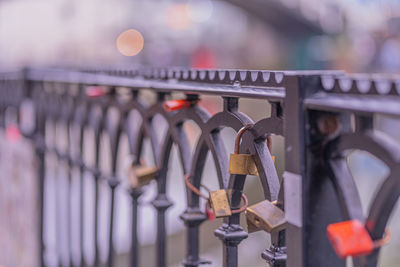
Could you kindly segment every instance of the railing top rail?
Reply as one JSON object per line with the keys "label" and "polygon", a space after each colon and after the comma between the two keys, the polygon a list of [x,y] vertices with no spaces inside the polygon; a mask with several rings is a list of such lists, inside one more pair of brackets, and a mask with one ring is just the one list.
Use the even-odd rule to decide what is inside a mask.
{"label": "railing top rail", "polygon": [[135,89],[147,88],[162,92],[183,92],[189,94],[209,94],[230,97],[262,98],[275,102],[281,101],[285,96],[285,81],[290,77],[296,77],[306,80],[313,79],[313,86],[317,85],[319,92],[330,94],[346,94],[368,96],[383,96],[387,95],[394,96],[400,96],[400,76],[396,75],[374,74],[347,74],[342,71],[278,71],[256,70],[224,70],[220,69],[210,70],[188,69],[173,68],[169,69],[163,68],[155,69],[147,68],[112,70],[102,69],[80,70],[27,68],[19,72],[0,73],[0,80],[4,81],[11,80],[16,80],[24,78],[31,81],[91,85],[100,85],[118,87],[127,87]]}

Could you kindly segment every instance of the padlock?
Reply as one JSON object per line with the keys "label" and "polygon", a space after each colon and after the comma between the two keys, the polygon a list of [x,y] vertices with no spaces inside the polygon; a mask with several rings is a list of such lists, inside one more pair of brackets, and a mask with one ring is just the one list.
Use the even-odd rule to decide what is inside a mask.
{"label": "padlock", "polygon": [[330,241],[337,255],[342,258],[346,258],[348,256],[352,256],[356,257],[358,256],[367,255],[373,252],[373,250],[382,246],[387,243],[390,239],[390,235],[389,231],[385,231],[385,236],[381,239],[373,241],[371,237],[364,225],[358,220],[351,220],[328,225],[327,230],[327,234]]}
{"label": "padlock", "polygon": [[216,218],[227,217],[231,216],[233,214],[232,213],[228,199],[227,193],[224,189],[220,189],[222,190],[210,191],[209,196],[209,198],[214,214]]}
{"label": "padlock", "polygon": [[5,131],[5,134],[8,141],[12,143],[17,142],[21,137],[21,133],[17,125],[13,124],[9,124],[11,125],[8,125]]}
{"label": "padlock", "polygon": [[240,129],[236,137],[234,153],[230,154],[229,167],[229,173],[231,174],[248,175],[258,175],[258,173],[256,165],[252,154],[239,154],[239,150],[240,142],[241,138],[245,131],[249,130],[252,126],[253,125],[246,125]]}
{"label": "padlock", "polygon": [[175,99],[173,100],[168,100],[163,102],[163,107],[165,111],[170,112],[181,109],[188,108],[194,104],[196,102],[191,100],[185,99]]}
{"label": "padlock", "polygon": [[105,87],[101,86],[90,86],[86,88],[86,95],[91,98],[95,98],[103,96],[106,94],[106,90]]}
{"label": "padlock", "polygon": [[211,207],[211,204],[209,200],[207,200],[205,204],[205,213],[208,219],[208,220],[212,221],[216,219],[215,215]]}
{"label": "padlock", "polygon": [[129,172],[129,177],[130,183],[132,188],[138,188],[149,184],[156,176],[158,172],[158,168],[154,166],[147,166],[140,165],[136,166],[132,166],[132,167]]}
{"label": "padlock", "polygon": [[230,174],[249,175],[256,175],[257,177],[258,173],[257,168],[252,154],[237,154],[235,153],[230,155],[229,168],[229,172]]}
{"label": "padlock", "polygon": [[265,200],[248,207],[245,213],[247,221],[248,227],[248,232],[250,233],[258,231],[263,230],[269,233],[276,232],[285,229],[286,225],[286,221],[284,212],[278,207],[269,201]]}

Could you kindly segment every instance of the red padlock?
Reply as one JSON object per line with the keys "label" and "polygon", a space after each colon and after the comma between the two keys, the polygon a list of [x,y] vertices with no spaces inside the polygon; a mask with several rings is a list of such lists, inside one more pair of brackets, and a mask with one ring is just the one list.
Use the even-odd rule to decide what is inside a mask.
{"label": "red padlock", "polygon": [[327,234],[330,241],[337,255],[342,258],[346,258],[348,256],[358,256],[367,255],[373,252],[373,250],[382,246],[387,243],[390,239],[390,234],[387,230],[385,233],[385,237],[381,239],[377,240],[373,240],[364,225],[358,220],[351,220],[347,221],[341,222],[328,225],[327,230]]}
{"label": "red padlock", "polygon": [[5,133],[6,135],[7,140],[13,143],[18,141],[21,137],[21,133],[17,125],[13,124],[10,124],[6,129]]}
{"label": "red padlock", "polygon": [[215,215],[211,207],[209,200],[207,200],[205,204],[205,213],[207,216],[208,220],[212,221],[216,219]]}
{"label": "red padlock", "polygon": [[86,94],[88,97],[95,98],[103,96],[106,94],[106,91],[104,87],[102,86],[90,86],[86,88]]}
{"label": "red padlock", "polygon": [[177,99],[173,100],[168,100],[163,102],[163,107],[165,111],[170,112],[177,110],[184,109],[184,108],[188,108],[195,102],[185,99]]}

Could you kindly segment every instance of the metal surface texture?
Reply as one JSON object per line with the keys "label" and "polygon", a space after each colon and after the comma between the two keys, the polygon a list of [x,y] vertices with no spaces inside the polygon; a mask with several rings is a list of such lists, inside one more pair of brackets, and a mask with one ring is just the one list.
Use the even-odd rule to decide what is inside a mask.
{"label": "metal surface texture", "polygon": [[[243,189],[246,181],[246,175],[229,174],[229,161],[227,151],[221,138],[222,128],[231,128],[237,132],[246,125],[254,125],[242,135],[238,153],[253,155],[266,201],[275,201],[278,208],[285,210],[286,228],[271,233],[271,247],[260,244],[265,265],[294,267],[311,266],[346,266],[345,261],[336,255],[323,229],[333,222],[356,219],[364,223],[373,240],[382,238],[393,208],[400,195],[400,143],[373,127],[375,114],[400,116],[400,84],[395,77],[368,76],[364,75],[352,76],[338,71],[277,71],[157,69],[145,68],[129,70],[99,69],[70,70],[27,68],[18,72],[0,73],[0,127],[6,129],[11,125],[18,125],[24,136],[35,144],[38,164],[38,192],[41,209],[38,215],[41,258],[40,266],[48,266],[44,256],[49,248],[43,237],[44,199],[48,167],[45,159],[47,155],[56,155],[58,165],[67,165],[70,189],[72,169],[79,171],[79,211],[68,206],[67,219],[74,215],[79,217],[79,263],[72,263],[71,228],[56,230],[67,232],[57,238],[66,238],[69,245],[68,265],[88,266],[82,244],[90,242],[95,249],[93,266],[100,266],[99,243],[99,184],[107,181],[109,193],[107,266],[116,266],[114,242],[115,220],[115,191],[123,184],[117,172],[121,135],[127,136],[130,155],[134,157],[133,166],[142,164],[144,140],[149,140],[154,163],[157,194],[152,203],[157,213],[156,267],[167,267],[166,250],[166,214],[173,203],[169,199],[166,191],[168,166],[172,145],[176,146],[184,175],[188,175],[193,186],[199,189],[208,151],[215,164],[219,188],[230,192],[230,207],[233,211],[240,208]],[[367,214],[363,213],[355,183],[348,169],[345,156],[355,149],[366,151],[386,163],[391,173],[377,190]],[[199,196],[187,189],[186,209],[180,217],[187,230],[186,256],[182,261],[184,266],[198,266],[208,262],[199,258],[199,227],[208,218],[200,205]],[[238,247],[249,234],[240,225],[240,214],[232,212],[215,231],[215,236],[221,240],[223,248],[223,265],[229,267],[238,267]],[[223,106],[214,116],[197,104],[171,112],[164,111],[163,104],[174,93],[182,93],[191,100],[200,98],[204,95],[213,95],[222,98]],[[126,190],[132,201],[130,266],[139,266],[138,221],[138,205],[145,188],[135,186]],[[83,208],[87,200],[84,191],[84,179],[90,179],[84,173],[90,173],[94,184],[93,240],[84,240],[83,226],[87,224]],[[239,98],[262,99],[271,104],[270,116],[255,121],[239,110]],[[285,138],[284,156],[285,172],[281,183],[266,141],[269,135],[279,135]],[[191,120],[202,130],[197,143],[192,150],[183,123]],[[353,259],[355,267],[377,266],[380,254],[378,249],[371,254]],[[155,116],[161,116],[168,124],[165,136],[159,139],[152,123]],[[32,127],[26,127],[25,103],[31,103],[34,121]],[[85,142],[94,142],[91,153],[95,156],[92,163],[84,159]],[[110,172],[105,172],[100,159],[105,147],[110,157]],[[88,87],[103,86],[104,94],[93,98],[87,95]],[[150,105],[144,104],[141,95],[144,89],[155,95],[155,101]],[[139,113],[140,121],[132,121],[129,116],[132,111]],[[87,140],[85,133],[89,129],[93,134],[93,140]],[[58,254],[58,265],[63,265]],[[49,123],[57,127],[45,127]],[[138,130],[132,130],[134,123]],[[67,137],[61,142],[61,136]]]}

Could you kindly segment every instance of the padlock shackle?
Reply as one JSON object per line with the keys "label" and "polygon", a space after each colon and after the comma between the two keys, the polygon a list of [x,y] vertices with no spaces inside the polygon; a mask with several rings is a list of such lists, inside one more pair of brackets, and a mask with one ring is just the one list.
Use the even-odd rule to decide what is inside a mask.
{"label": "padlock shackle", "polygon": [[[192,184],[190,183],[189,179],[191,176],[190,174],[186,174],[184,177],[185,183],[188,188],[197,195],[202,198],[207,200],[209,199],[208,196],[202,194],[199,189]],[[203,186],[208,191],[210,190],[207,187]]]}
{"label": "padlock shackle", "polygon": [[240,209],[232,210],[232,214],[242,213],[243,212],[247,209],[248,205],[248,200],[245,194],[243,193],[242,192],[242,196],[241,196],[243,200],[244,204]]}
{"label": "padlock shackle", "polygon": [[[255,124],[250,124],[243,126],[238,132],[235,141],[234,153],[237,154],[239,154],[240,146],[240,142],[242,137],[245,132],[251,129],[254,125]],[[272,136],[270,135],[268,135],[266,139],[267,139],[267,146],[270,153],[271,155],[272,151]]]}
{"label": "padlock shackle", "polygon": [[388,243],[391,239],[391,231],[390,233],[389,229],[385,229],[385,232],[384,237],[380,238],[382,239],[374,240],[373,243],[375,249],[376,249],[381,247]]}
{"label": "padlock shackle", "polygon": [[239,154],[240,144],[241,139],[244,133],[249,130],[254,126],[253,124],[249,124],[244,126],[238,131],[235,141],[234,153],[236,154]]}
{"label": "padlock shackle", "polygon": [[[202,198],[208,201],[209,199],[210,198],[201,193],[199,189],[192,184],[190,183],[189,179],[191,176],[190,174],[186,174],[184,177],[185,183],[188,188],[197,195]],[[243,212],[247,209],[248,205],[248,200],[245,194],[243,192],[241,197],[242,197],[244,204],[240,209],[232,210],[232,214],[242,213]],[[208,191],[210,191],[206,186],[200,185],[203,187]]]}

